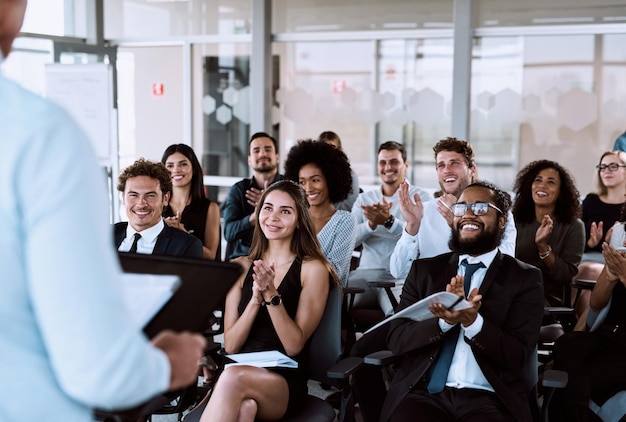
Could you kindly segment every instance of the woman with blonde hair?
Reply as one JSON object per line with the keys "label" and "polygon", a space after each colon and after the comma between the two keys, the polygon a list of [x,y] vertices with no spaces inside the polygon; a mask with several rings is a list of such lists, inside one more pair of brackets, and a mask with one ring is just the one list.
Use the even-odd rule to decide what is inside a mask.
{"label": "woman with blonde hair", "polygon": [[[597,191],[586,195],[582,203],[582,220],[585,225],[586,238],[585,251],[575,279],[597,280],[604,266],[604,259],[602,253],[602,242],[610,242],[613,226],[620,221],[621,210],[625,202],[626,186],[626,153],[621,151],[608,151],[603,153],[596,168],[596,175]],[[587,305],[590,291],[582,291],[576,308],[584,309]]]}

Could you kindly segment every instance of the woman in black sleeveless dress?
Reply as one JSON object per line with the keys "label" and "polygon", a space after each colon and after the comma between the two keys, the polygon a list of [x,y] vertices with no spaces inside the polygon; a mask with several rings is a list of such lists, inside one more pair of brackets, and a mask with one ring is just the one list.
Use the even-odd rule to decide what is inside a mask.
{"label": "woman in black sleeveless dress", "polygon": [[168,204],[164,207],[163,214],[164,222],[170,226],[187,232],[199,238],[203,244],[203,257],[212,260],[220,260],[219,252],[220,232],[220,211],[217,203],[209,200],[206,196],[203,183],[203,172],[196,155],[192,148],[184,144],[175,144],[168,147],[163,154],[161,161],[170,172],[172,181],[173,190]]}
{"label": "woman in black sleeveless dress", "polygon": [[308,203],[302,189],[292,181],[280,181],[267,188],[260,199],[250,255],[233,260],[244,267],[244,274],[227,295],[224,319],[224,347],[227,354],[253,351],[278,350],[298,361],[298,369],[259,368],[252,366],[232,366],[225,369],[215,384],[211,397],[202,415],[201,421],[232,421],[277,420],[294,412],[304,403],[307,393],[309,343],[311,336],[322,318],[331,282],[337,283],[337,276],[321,251],[308,212]]}

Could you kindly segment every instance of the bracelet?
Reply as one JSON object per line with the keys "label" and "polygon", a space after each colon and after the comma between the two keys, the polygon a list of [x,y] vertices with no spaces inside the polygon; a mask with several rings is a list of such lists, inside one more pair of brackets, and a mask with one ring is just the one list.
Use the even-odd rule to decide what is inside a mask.
{"label": "bracelet", "polygon": [[543,253],[539,253],[539,258],[542,260],[546,259],[550,254],[552,252],[552,248],[549,246],[547,251]]}

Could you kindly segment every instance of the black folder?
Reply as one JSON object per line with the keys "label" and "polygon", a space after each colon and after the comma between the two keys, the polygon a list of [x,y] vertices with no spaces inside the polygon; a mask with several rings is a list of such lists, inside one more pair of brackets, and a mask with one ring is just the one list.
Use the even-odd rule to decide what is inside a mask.
{"label": "black folder", "polygon": [[150,339],[166,328],[175,332],[188,331],[200,333],[209,329],[213,315],[213,311],[222,307],[227,293],[241,274],[242,269],[239,265],[206,260],[141,254],[119,253],[120,262],[124,271],[130,273],[175,275],[180,278],[181,284],[170,299],[154,316],[144,327],[143,331]]}

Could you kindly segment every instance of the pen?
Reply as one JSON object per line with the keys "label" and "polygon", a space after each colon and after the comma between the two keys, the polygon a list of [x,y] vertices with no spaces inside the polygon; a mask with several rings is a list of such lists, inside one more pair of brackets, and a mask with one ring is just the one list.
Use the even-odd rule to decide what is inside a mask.
{"label": "pen", "polygon": [[463,299],[462,295],[461,297],[460,295],[453,304],[447,308],[447,310],[452,311],[456,305],[460,303]]}

